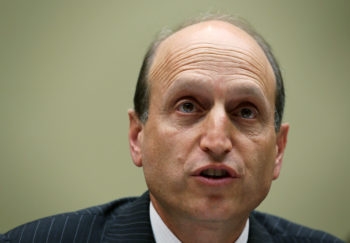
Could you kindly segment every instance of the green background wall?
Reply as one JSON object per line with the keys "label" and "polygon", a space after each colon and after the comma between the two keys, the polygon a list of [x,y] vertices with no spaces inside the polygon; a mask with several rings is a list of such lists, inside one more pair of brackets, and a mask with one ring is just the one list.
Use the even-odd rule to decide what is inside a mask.
{"label": "green background wall", "polygon": [[287,94],[286,119],[291,125],[289,143],[281,177],[275,182],[268,198],[259,209],[289,218],[300,223],[328,231],[344,239],[350,235],[350,180],[348,174],[350,170],[349,128],[350,120],[350,64],[350,1],[277,1],[189,0],[173,1],[119,1],[115,0],[91,1],[28,1],[0,0],[0,232],[4,232],[17,225],[41,217],[65,211],[70,211],[110,201],[121,196],[140,195],[146,188],[141,169],[134,167],[129,156],[127,137],[128,120],[126,110],[132,106],[132,95],[144,52],[155,35],[165,25],[173,26],[185,19],[202,12],[218,10],[237,14],[246,18],[270,41],[281,64],[285,78]]}

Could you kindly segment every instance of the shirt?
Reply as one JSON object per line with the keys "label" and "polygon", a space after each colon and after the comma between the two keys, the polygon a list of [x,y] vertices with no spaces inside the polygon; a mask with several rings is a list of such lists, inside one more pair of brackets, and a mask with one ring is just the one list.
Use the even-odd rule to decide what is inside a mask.
{"label": "shirt", "polygon": [[[155,240],[157,243],[161,243],[165,242],[170,243],[181,243],[181,242],[172,232],[166,225],[161,218],[155,209],[151,201],[150,203],[150,219],[153,232]],[[249,219],[248,219],[242,232],[240,236],[235,242],[236,243],[247,243],[248,241],[249,225]]]}

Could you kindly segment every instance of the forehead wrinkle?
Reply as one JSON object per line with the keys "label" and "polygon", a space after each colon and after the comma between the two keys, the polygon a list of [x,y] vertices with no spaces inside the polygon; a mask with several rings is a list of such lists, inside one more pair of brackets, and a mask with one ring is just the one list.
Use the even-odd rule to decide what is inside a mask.
{"label": "forehead wrinkle", "polygon": [[[176,62],[180,62],[193,56],[196,57],[200,57],[199,62],[211,61],[233,63],[231,64],[238,63],[246,63],[256,69],[262,69],[266,66],[258,60],[260,59],[255,55],[254,51],[244,51],[240,48],[236,48],[224,45],[217,47],[219,45],[207,44],[200,43],[191,45],[186,48],[178,48],[171,51],[169,50],[166,58],[163,59],[168,60],[162,63],[165,64],[169,64]],[[185,62],[183,63],[179,63],[185,65],[190,62]]]}
{"label": "forehead wrinkle", "polygon": [[155,60],[150,71],[150,80],[155,80],[164,82],[165,88],[169,85],[168,83],[174,79],[181,73],[188,70],[200,69],[209,71],[221,75],[226,75],[223,71],[229,68],[227,75],[241,75],[257,80],[266,81],[268,74],[268,68],[270,64],[265,61],[259,61],[259,59],[253,50],[244,50],[227,45],[222,45],[207,43],[186,43],[188,44],[184,49],[181,45],[172,49],[166,48],[162,55],[159,55]]}

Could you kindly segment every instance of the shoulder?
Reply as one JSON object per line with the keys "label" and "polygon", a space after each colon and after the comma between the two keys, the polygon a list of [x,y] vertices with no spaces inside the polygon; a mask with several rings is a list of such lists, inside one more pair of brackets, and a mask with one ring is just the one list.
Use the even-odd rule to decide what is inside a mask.
{"label": "shoulder", "polygon": [[[250,215],[250,225],[252,234],[259,233],[267,236],[271,238],[271,242],[300,242],[335,243],[339,243],[344,242],[327,233],[322,231],[309,228],[276,216],[255,211]],[[253,235],[250,236],[254,237]]]}
{"label": "shoulder", "polygon": [[103,234],[106,227],[111,219],[124,212],[124,209],[128,209],[137,199],[136,197],[132,197],[128,198],[124,198],[113,201],[109,203],[84,209],[74,212],[60,214],[36,220],[17,227],[2,235],[0,233],[0,242],[50,242],[56,242],[59,240],[63,242],[72,242],[77,239],[80,242],[99,242]]}

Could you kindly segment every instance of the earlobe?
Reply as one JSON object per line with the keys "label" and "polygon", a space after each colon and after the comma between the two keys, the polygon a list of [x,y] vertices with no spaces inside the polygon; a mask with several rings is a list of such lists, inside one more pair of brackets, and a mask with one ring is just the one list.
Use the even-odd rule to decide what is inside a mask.
{"label": "earlobe", "polygon": [[287,142],[288,133],[289,129],[289,124],[285,123],[283,124],[282,124],[279,131],[277,135],[276,144],[276,152],[275,165],[273,173],[273,179],[277,179],[279,176],[281,170],[283,159],[284,154]]}
{"label": "earlobe", "polygon": [[129,145],[131,156],[135,165],[139,167],[143,166],[142,165],[142,154],[141,147],[143,135],[143,125],[136,114],[134,110],[130,110],[128,111],[129,121],[129,131],[128,135],[129,141]]}

